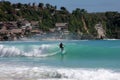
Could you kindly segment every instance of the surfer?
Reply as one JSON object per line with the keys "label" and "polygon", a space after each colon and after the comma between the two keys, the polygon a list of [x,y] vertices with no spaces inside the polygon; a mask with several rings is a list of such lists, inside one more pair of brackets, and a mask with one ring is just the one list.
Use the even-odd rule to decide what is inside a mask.
{"label": "surfer", "polygon": [[65,53],[64,46],[62,42],[59,44],[59,48],[61,49],[61,60],[63,61]]}
{"label": "surfer", "polygon": [[61,50],[62,53],[64,49],[64,47],[62,43],[61,44],[60,42],[59,46]]}

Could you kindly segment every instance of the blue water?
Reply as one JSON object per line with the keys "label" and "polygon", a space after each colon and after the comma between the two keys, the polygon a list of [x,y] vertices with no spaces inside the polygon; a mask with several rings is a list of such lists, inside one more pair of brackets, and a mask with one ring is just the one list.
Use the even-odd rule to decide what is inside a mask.
{"label": "blue water", "polygon": [[[22,76],[24,80],[31,79],[39,79],[43,80],[47,78],[47,79],[51,79],[53,80],[57,78],[59,78],[61,80],[67,80],[71,79],[76,80],[119,80],[120,78],[120,40],[73,40],[75,41],[69,40],[65,40],[61,41],[17,41],[0,42],[0,72],[4,72],[0,78],[3,78],[5,75],[8,80],[11,79],[15,80],[20,77],[19,72],[21,72],[21,75],[26,75],[26,76]],[[62,42],[64,45],[64,50],[62,53],[59,48],[59,43]],[[11,75],[12,73],[14,76]],[[31,75],[32,76],[27,76],[29,75]],[[103,75],[104,73],[104,77]]]}

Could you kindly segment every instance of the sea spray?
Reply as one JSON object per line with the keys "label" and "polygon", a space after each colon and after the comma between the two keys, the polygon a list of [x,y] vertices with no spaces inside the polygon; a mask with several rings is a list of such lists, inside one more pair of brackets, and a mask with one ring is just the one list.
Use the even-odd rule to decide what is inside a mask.
{"label": "sea spray", "polygon": [[23,56],[21,57],[25,56],[28,57],[26,56],[31,57],[29,56],[33,57],[31,56],[36,57],[42,57],[51,56],[56,54],[60,52],[60,50],[59,49],[53,50],[55,49],[55,45],[50,45],[45,44],[37,46],[33,45],[31,45],[28,47],[27,45],[27,49],[22,49],[25,48],[26,48],[26,46],[22,45],[24,46],[19,45],[21,46],[16,45],[18,46],[10,46],[12,47],[4,45],[0,45],[0,57],[7,57],[20,56],[18,57]]}

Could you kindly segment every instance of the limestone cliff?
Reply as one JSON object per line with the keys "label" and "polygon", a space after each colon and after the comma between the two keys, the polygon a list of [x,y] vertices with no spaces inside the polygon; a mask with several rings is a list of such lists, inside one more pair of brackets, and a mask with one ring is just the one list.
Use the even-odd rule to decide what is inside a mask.
{"label": "limestone cliff", "polygon": [[99,23],[95,25],[95,28],[97,32],[98,33],[97,38],[105,38],[106,36],[106,32],[103,28],[102,24],[100,23]]}

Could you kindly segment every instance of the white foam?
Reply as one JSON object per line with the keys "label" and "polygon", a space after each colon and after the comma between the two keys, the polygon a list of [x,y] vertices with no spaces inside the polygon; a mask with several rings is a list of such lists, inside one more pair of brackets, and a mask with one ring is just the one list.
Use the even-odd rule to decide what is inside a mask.
{"label": "white foam", "polygon": [[[0,45],[0,57],[6,57],[21,56],[27,56],[31,57],[29,56],[34,57],[32,56],[37,57],[45,57],[54,55],[58,53],[59,52],[61,51],[57,50],[55,52],[54,48],[56,48],[56,45],[39,45],[41,46],[36,45],[32,45],[26,48],[25,46],[8,46]],[[26,49],[29,51],[24,50]],[[53,48],[53,52],[52,50]]]}
{"label": "white foam", "polygon": [[17,79],[24,80],[46,80],[44,79],[54,80],[58,79],[59,80],[119,80],[120,78],[120,72],[114,72],[113,70],[103,69],[87,69],[77,68],[79,69],[71,68],[61,68],[45,67],[44,66],[38,67],[34,67],[18,66],[9,66],[5,67],[5,65],[1,66],[0,67],[0,79],[8,78],[8,80],[19,80]]}
{"label": "white foam", "polygon": [[10,47],[9,49],[9,47],[5,47],[2,45],[0,45],[0,57],[9,56],[16,56],[21,54],[21,51],[18,49],[14,47]]}

